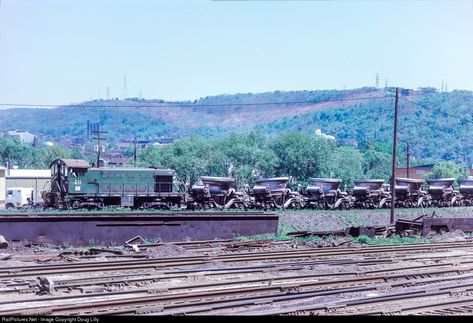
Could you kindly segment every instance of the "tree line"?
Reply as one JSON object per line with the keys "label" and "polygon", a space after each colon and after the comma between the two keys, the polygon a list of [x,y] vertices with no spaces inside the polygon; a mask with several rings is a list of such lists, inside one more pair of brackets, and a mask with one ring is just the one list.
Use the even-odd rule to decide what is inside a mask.
{"label": "tree line", "polygon": [[[198,136],[194,136],[177,141],[164,147],[150,146],[139,152],[138,162],[139,166],[162,165],[176,170],[178,179],[191,183],[197,180],[199,176],[219,176],[235,178],[239,185],[247,184],[252,185],[258,177],[272,177],[289,176],[293,178],[293,183],[307,185],[310,177],[342,178],[344,185],[353,186],[355,179],[384,179],[387,183],[391,177],[392,145],[385,142],[362,142],[358,148],[311,134],[300,132],[289,132],[273,137],[267,136],[257,131],[253,131],[246,134],[233,133],[222,139],[208,139]],[[435,164],[433,171],[427,178],[442,178],[446,177],[465,178],[469,175],[466,168],[453,162],[429,159],[424,162],[431,162]],[[400,164],[406,163],[403,154],[399,153],[398,159]],[[422,164],[425,160],[417,160],[414,164]]]}
{"label": "tree line", "polygon": [[[137,167],[164,166],[175,170],[177,179],[190,183],[194,182],[201,176],[212,176],[233,177],[239,185],[253,185],[255,180],[260,177],[272,177],[291,176],[293,184],[307,185],[310,177],[342,178],[344,185],[353,186],[355,179],[384,179],[387,183],[391,175],[392,145],[386,142],[367,141],[359,143],[358,148],[319,136],[302,132],[289,132],[274,136],[268,136],[256,130],[245,134],[233,133],[221,139],[210,139],[195,135],[174,142],[166,146],[151,145],[138,151]],[[57,145],[35,148],[18,140],[7,137],[0,137],[0,159],[3,165],[17,166],[21,168],[49,168],[52,161],[58,158],[84,159],[90,162],[95,161],[96,155],[85,156],[79,148],[70,149]],[[411,166],[425,162],[436,164],[430,178],[442,178],[447,177],[464,178],[468,176],[467,169],[460,165],[447,161],[428,159],[411,162]],[[398,156],[399,165],[405,165],[404,153],[400,152]],[[133,150],[128,150],[124,155],[133,156]],[[130,158],[129,167],[133,167],[133,158]]]}

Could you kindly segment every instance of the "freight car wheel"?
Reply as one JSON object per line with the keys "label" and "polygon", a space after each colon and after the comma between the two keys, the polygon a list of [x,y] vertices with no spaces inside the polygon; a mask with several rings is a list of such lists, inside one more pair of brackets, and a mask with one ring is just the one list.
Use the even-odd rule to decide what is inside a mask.
{"label": "freight car wheel", "polygon": [[463,201],[460,199],[454,199],[452,203],[452,206],[456,207],[463,206]]}
{"label": "freight car wheel", "polygon": [[348,210],[352,207],[350,207],[350,203],[345,201],[341,203],[338,208],[341,210]]}
{"label": "freight car wheel", "polygon": [[429,202],[426,200],[422,200],[419,205],[421,207],[425,208],[429,207]]}
{"label": "freight car wheel", "polygon": [[299,202],[295,202],[291,203],[291,208],[296,210],[300,210],[302,207],[301,203]]}
{"label": "freight car wheel", "polygon": [[72,209],[79,209],[80,207],[80,202],[76,200],[76,201],[73,202],[71,206]]}

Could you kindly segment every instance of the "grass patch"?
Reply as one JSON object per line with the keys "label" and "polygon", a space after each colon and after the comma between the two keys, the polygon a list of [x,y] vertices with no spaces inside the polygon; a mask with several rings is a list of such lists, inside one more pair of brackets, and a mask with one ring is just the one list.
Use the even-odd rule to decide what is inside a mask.
{"label": "grass patch", "polygon": [[234,238],[234,241],[240,242],[244,241],[265,240],[271,240],[278,241],[289,240],[293,237],[287,236],[287,233],[295,231],[293,227],[289,225],[284,223],[280,223],[278,227],[277,232],[276,234],[265,234],[249,236],[241,236],[239,235]]}
{"label": "grass patch", "polygon": [[428,242],[429,241],[421,237],[415,237],[395,236],[388,238],[371,238],[365,235],[360,235],[352,240],[352,243],[362,244],[375,245],[391,245],[412,244],[416,244]]}

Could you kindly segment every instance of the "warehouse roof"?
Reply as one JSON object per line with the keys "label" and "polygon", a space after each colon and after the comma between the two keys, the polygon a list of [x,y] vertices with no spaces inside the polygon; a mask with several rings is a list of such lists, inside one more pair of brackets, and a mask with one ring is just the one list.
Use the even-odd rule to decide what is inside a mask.
{"label": "warehouse roof", "polygon": [[6,173],[6,178],[51,178],[51,170],[49,169],[11,169]]}

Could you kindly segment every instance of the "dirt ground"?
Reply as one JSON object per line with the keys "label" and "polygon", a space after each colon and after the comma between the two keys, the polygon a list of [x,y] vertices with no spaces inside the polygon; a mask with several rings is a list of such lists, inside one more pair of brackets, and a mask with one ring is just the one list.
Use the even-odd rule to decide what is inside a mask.
{"label": "dirt ground", "polygon": [[[289,211],[279,212],[280,217],[278,234],[284,234],[296,231],[323,231],[340,230],[349,227],[384,226],[390,223],[390,209],[381,210],[351,210],[345,211],[317,210]],[[25,262],[42,263],[69,262],[87,255],[90,247],[44,244],[46,245],[34,245],[27,241],[15,242],[9,241],[8,247],[0,250],[0,267],[7,267],[19,265],[18,261]],[[473,207],[463,207],[459,208],[396,209],[396,219],[407,219],[412,220],[424,214],[442,217],[466,217],[473,216]],[[140,254],[149,258],[159,258],[189,256],[201,255],[203,251],[188,249],[178,245],[166,244],[139,251]],[[433,242],[450,241],[464,241],[471,237],[460,231],[429,237]],[[123,246],[115,246],[110,250],[118,250],[126,253],[131,251]],[[285,250],[287,245],[273,245],[272,250],[278,249]],[[114,259],[109,253],[101,253],[105,259]],[[102,246],[94,246],[98,248],[109,248]],[[63,253],[68,254],[67,256],[59,256]]]}
{"label": "dirt ground", "polygon": [[[280,228],[284,228],[284,230],[303,231],[321,231],[338,230],[353,226],[354,227],[382,226],[390,224],[390,209],[375,209],[373,210],[351,210],[345,211],[323,210],[318,210],[290,211],[280,212]],[[430,208],[420,209],[416,208],[408,209],[395,209],[395,220],[400,219],[413,220],[423,215],[443,217],[469,217],[473,216],[473,207],[459,207],[455,208]]]}

